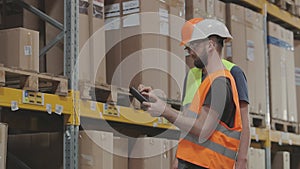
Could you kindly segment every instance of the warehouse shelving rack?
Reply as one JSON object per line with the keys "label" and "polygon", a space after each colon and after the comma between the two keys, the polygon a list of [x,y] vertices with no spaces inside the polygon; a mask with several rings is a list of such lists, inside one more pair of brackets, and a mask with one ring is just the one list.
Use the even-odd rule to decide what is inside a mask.
{"label": "warehouse shelving rack", "polygon": [[[25,3],[21,0],[14,0],[26,9],[34,13],[57,28],[62,31],[40,51],[40,56],[44,55],[49,49],[62,39],[64,39],[64,54],[65,64],[64,75],[68,77],[69,81],[69,92],[68,96],[60,96],[53,94],[43,94],[44,102],[53,106],[49,109],[46,105],[38,105],[22,103],[23,94],[23,90],[0,87],[0,107],[12,108],[17,106],[19,109],[37,111],[45,114],[50,111],[58,114],[62,113],[61,116],[64,122],[64,169],[74,169],[78,168],[78,138],[80,121],[80,117],[98,120],[105,120],[114,122],[118,122],[126,124],[138,125],[155,128],[170,129],[176,132],[177,128],[168,123],[164,119],[153,118],[144,112],[121,106],[118,107],[119,115],[115,116],[105,115],[105,104],[93,101],[81,100],[78,91],[78,53],[79,55],[78,40],[78,13],[79,15],[78,6],[79,0],[64,0],[64,23],[62,24],[51,18],[39,10]],[[266,168],[271,169],[271,148],[272,142],[284,145],[296,146],[300,146],[300,135],[278,131],[271,130],[270,125],[270,112],[266,112],[266,128],[251,128],[251,134],[252,144],[261,143],[261,147],[266,149]],[[296,38],[300,29],[300,19],[272,4],[264,0],[242,0],[240,1],[231,1],[232,2],[238,3],[262,13],[265,17],[265,24],[269,18],[274,21],[295,32]],[[144,123],[130,121],[130,116],[133,114],[137,116],[133,117],[139,119]],[[268,55],[266,50],[265,56],[267,60]],[[92,110],[91,105],[97,108]],[[267,100],[267,106],[269,107],[269,100]],[[229,1],[223,0],[225,3]]]}

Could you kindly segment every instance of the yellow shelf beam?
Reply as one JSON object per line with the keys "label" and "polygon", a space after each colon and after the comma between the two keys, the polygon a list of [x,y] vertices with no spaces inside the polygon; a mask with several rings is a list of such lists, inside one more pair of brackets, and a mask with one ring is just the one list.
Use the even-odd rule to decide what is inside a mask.
{"label": "yellow shelf beam", "polygon": [[72,108],[73,108],[72,104],[70,104],[72,100],[72,98],[68,96],[64,97],[65,96],[60,96],[53,94],[39,93],[39,95],[43,95],[43,105],[34,104],[26,103],[26,101],[23,101],[23,90],[10,88],[2,87],[0,87],[0,107],[11,107],[14,109],[23,109],[39,111],[48,113],[47,112],[47,107],[49,111],[49,112],[53,113],[57,112],[56,113],[64,115],[71,115],[73,110]]}
{"label": "yellow shelf beam", "polygon": [[279,144],[294,145],[300,146],[300,135],[296,135],[298,134],[284,132],[271,130],[271,135],[270,137],[271,141]]}
{"label": "yellow shelf beam", "polygon": [[290,25],[291,25],[300,30],[300,18],[295,16],[294,16],[288,12],[281,9],[277,6],[268,2],[266,2],[267,6],[267,8],[268,14],[269,14],[279,19],[284,22],[289,24]]}
{"label": "yellow shelf beam", "polygon": [[300,18],[291,14],[288,12],[284,10],[280,9],[281,8],[271,3],[266,0],[243,0],[243,2],[262,11],[263,10],[265,5],[266,5],[268,14],[271,15],[276,18],[300,30]]}
{"label": "yellow shelf beam", "polygon": [[99,119],[124,123],[140,125],[145,126],[161,128],[166,129],[172,129],[177,130],[177,128],[162,118],[156,118],[152,117],[147,113],[141,110],[137,110],[133,108],[129,107],[126,107],[110,105],[103,103],[82,100],[81,99],[79,108],[80,112],[80,117],[86,117],[95,119]]}
{"label": "yellow shelf beam", "polygon": [[250,130],[251,134],[251,138],[252,140],[261,141],[266,141],[268,138],[268,132],[266,131],[269,131],[265,128],[259,128],[251,127]]}

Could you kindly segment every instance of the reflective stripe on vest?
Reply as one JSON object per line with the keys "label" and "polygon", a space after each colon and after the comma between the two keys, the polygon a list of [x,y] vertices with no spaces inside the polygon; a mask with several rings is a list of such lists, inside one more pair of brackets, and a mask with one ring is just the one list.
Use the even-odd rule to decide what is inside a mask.
{"label": "reflective stripe on vest", "polygon": [[199,143],[199,142],[196,138],[191,135],[187,135],[184,139],[194,143],[195,144],[196,144],[203,147],[207,148],[213,151],[223,155],[233,160],[235,160],[237,155],[237,152],[229,149],[219,144],[213,142],[209,140],[208,140],[203,143]]}
{"label": "reflective stripe on vest", "polygon": [[196,165],[212,169],[217,169],[221,168],[226,169],[232,169],[234,165],[238,150],[240,142],[240,138],[242,127],[239,104],[238,96],[236,87],[235,82],[232,76],[228,70],[222,70],[209,75],[202,83],[198,90],[196,91],[195,96],[190,106],[190,110],[196,114],[201,115],[201,111],[204,101],[212,83],[216,78],[221,77],[225,77],[229,79],[231,84],[233,99],[236,109],[234,120],[234,124],[232,128],[228,128],[223,122],[219,121],[217,127],[210,137],[205,142],[201,143],[198,140],[195,136],[188,134],[182,139],[178,145],[177,154],[177,158],[187,161]]}
{"label": "reflective stripe on vest", "polygon": [[[191,69],[190,70],[186,81],[185,90],[185,95],[182,103],[184,107],[188,107],[188,103],[189,105],[191,103],[196,91],[197,91],[202,81],[202,69],[200,69],[195,67]],[[230,71],[230,70],[236,65],[224,59],[222,59],[222,62],[226,69]]]}

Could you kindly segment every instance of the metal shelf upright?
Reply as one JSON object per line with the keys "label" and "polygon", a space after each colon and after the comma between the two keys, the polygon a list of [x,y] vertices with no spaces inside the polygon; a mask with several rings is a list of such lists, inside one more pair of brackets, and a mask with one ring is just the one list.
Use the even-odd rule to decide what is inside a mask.
{"label": "metal shelf upright", "polygon": [[73,108],[73,115],[69,121],[69,123],[65,124],[64,143],[64,169],[78,169],[78,144],[79,124],[78,105],[79,99],[78,94],[79,96],[78,89],[78,73],[79,67],[78,58],[79,48],[78,50],[79,36],[78,38],[79,21],[78,17],[79,13],[79,0],[64,0],[64,65],[64,75],[68,77],[69,81],[69,88],[72,92],[71,97],[73,98],[72,102]]}
{"label": "metal shelf upright", "polygon": [[79,21],[78,17],[79,11],[78,6],[79,0],[64,0],[64,23],[63,25],[45,14],[37,9],[20,0],[16,1],[26,9],[37,15],[41,18],[60,30],[63,31],[60,33],[41,50],[40,55],[41,56],[43,55],[60,40],[64,37],[64,76],[68,77],[71,101],[71,115],[65,120],[64,135],[64,169],[78,169],[78,139],[79,127],[78,104],[79,100],[78,85],[78,44],[79,40],[78,33],[78,21]]}

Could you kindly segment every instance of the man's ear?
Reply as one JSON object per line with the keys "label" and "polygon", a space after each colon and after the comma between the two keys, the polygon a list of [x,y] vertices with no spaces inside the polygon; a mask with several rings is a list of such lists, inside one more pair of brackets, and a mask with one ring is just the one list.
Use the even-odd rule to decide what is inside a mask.
{"label": "man's ear", "polygon": [[211,51],[216,48],[216,45],[214,41],[213,40],[209,40],[209,44],[208,47],[209,51]]}

